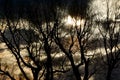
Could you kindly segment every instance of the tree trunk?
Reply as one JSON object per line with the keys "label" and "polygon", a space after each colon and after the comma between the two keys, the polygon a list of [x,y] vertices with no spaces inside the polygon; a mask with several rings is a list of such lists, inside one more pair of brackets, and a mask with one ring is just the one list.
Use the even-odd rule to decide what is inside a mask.
{"label": "tree trunk", "polygon": [[79,70],[77,66],[75,66],[73,58],[71,58],[69,57],[73,71],[74,74],[76,78],[76,80],[81,80],[81,77],[79,76],[81,76],[79,72]]}
{"label": "tree trunk", "polygon": [[84,79],[82,80],[88,80],[89,72],[89,58],[85,63],[85,72]]}
{"label": "tree trunk", "polygon": [[106,79],[107,80],[111,80],[111,76],[113,68],[112,69],[110,64],[108,67],[108,69]]}
{"label": "tree trunk", "polygon": [[46,39],[45,44],[44,46],[47,57],[46,67],[46,71],[47,71],[45,78],[46,76],[45,80],[53,80],[53,69],[52,64],[51,53],[51,49],[49,45],[47,40]]}
{"label": "tree trunk", "polygon": [[53,80],[53,73],[52,62],[50,54],[47,54],[47,61],[46,65],[47,69],[46,78],[45,80]]}

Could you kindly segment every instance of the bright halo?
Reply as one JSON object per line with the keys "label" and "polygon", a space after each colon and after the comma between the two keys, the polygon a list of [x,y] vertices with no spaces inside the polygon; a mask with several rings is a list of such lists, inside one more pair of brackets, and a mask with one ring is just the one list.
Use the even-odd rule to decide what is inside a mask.
{"label": "bright halo", "polygon": [[84,20],[77,19],[77,20],[73,18],[69,15],[69,16],[66,17],[65,20],[66,25],[70,25],[75,26],[75,25],[79,26],[83,24],[84,22]]}
{"label": "bright halo", "polygon": [[75,24],[74,19],[70,16],[68,16],[66,22],[66,24],[70,25],[74,25]]}

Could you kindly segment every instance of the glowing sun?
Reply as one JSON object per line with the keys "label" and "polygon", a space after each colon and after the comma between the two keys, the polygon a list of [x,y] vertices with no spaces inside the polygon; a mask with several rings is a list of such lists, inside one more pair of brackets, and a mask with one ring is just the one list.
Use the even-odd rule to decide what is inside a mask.
{"label": "glowing sun", "polygon": [[67,16],[65,19],[65,21],[66,25],[79,26],[84,24],[84,20],[77,19],[77,20],[71,17],[72,16]]}

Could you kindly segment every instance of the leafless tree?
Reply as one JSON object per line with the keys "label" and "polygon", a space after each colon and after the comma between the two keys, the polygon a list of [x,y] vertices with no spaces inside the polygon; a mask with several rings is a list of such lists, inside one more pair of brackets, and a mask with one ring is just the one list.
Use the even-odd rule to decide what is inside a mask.
{"label": "leafless tree", "polygon": [[[36,12],[37,9],[37,11],[42,8],[38,6],[39,7],[35,10],[35,6],[31,8],[36,15],[34,17],[36,21],[36,22],[35,24],[33,20],[31,20],[31,18],[33,19],[32,14],[31,16],[31,12],[29,16],[26,15],[29,19],[27,24],[30,24],[27,26],[21,25],[19,24],[24,24],[24,19],[22,23],[22,21],[18,15],[17,18],[14,19],[14,18],[15,17],[11,18],[13,16],[8,14],[13,14],[9,11],[9,7],[7,7],[7,9],[4,14],[5,15],[6,29],[1,31],[1,35],[3,40],[6,44],[8,48],[14,56],[17,62],[17,64],[21,72],[26,80],[30,80],[30,79],[25,70],[24,71],[24,66],[29,69],[31,69],[31,70],[33,77],[34,80],[38,80],[39,79],[45,75],[45,80],[53,80],[53,68],[51,56],[51,48],[52,42],[53,42],[51,37],[52,37],[54,29],[54,27],[50,25],[50,20],[52,20],[48,18],[51,18],[47,15],[45,15],[43,20],[42,21],[38,19],[41,16],[38,14],[44,15],[42,14],[46,14],[49,12],[45,12],[46,10],[44,12],[45,7],[43,10],[43,13],[39,12]],[[27,53],[28,60],[26,61],[24,56],[23,55],[22,49],[23,49],[27,52],[24,53]],[[14,79],[9,73],[2,70],[1,71],[1,72],[8,76],[12,79]],[[41,59],[41,55],[43,56],[47,56],[46,60],[44,63]],[[23,48],[21,48],[21,44],[23,44]],[[40,24],[42,23],[45,23],[45,25]],[[8,32],[9,34],[5,33]],[[39,22],[41,23],[37,24]],[[26,30],[27,28],[28,30],[28,31]],[[19,22],[20,20],[21,22]],[[41,74],[40,72],[41,70]],[[32,27],[33,26],[35,27]],[[40,74],[42,75],[39,75]]]}
{"label": "leafless tree", "polygon": [[119,21],[116,20],[118,19],[111,19],[111,14],[110,16],[111,12],[113,15],[113,12],[115,17],[119,14],[115,11],[118,11],[118,6],[117,8],[116,1],[114,5],[115,5],[114,11],[111,11],[110,8],[109,2],[111,1],[107,0],[106,0],[106,4],[107,12],[106,11],[107,15],[106,13],[107,16],[105,21],[102,21],[102,28],[99,28],[99,30],[103,38],[103,43],[105,51],[106,57],[107,71],[107,73],[106,80],[111,80],[111,76],[114,69],[119,66],[120,51],[119,43],[120,37],[120,32],[119,34],[120,30],[119,25]]}
{"label": "leafless tree", "polygon": [[[32,74],[32,78],[35,80],[39,80],[43,78],[46,80],[52,80],[54,79],[54,75],[56,72],[60,73],[64,73],[71,70],[72,69],[75,76],[76,80],[82,80],[82,75],[84,76],[83,80],[88,80],[90,76],[89,69],[90,62],[91,58],[87,54],[88,49],[89,51],[89,42],[92,36],[91,30],[93,25],[91,16],[89,17],[86,11],[86,7],[87,6],[82,6],[82,3],[86,3],[84,1],[80,3],[81,6],[80,13],[78,12],[75,13],[75,19],[81,18],[79,19],[84,22],[79,25],[76,24],[77,22],[75,21],[75,25],[69,26],[71,25],[66,26],[60,19],[62,19],[61,15],[64,16],[64,11],[63,9],[63,14],[59,12],[59,7],[51,6],[54,4],[48,3],[47,3],[43,0],[43,2],[36,5],[36,3],[32,2],[30,8],[26,8],[26,13],[24,13],[23,17],[21,17],[22,13],[22,9],[20,12],[21,14],[16,14],[16,16],[10,15],[8,14],[13,14],[14,12],[9,11],[9,6],[6,6],[7,9],[4,14],[4,19],[6,23],[5,29],[1,31],[1,35],[3,40],[6,44],[12,55],[15,57],[16,63],[22,74],[26,80],[30,80],[30,78],[25,70],[25,68],[29,69]],[[59,61],[61,64],[59,70],[56,70],[56,67],[54,67],[54,57],[51,55],[55,52],[57,54],[62,54],[57,52],[61,51],[64,56],[62,56],[62,61]],[[1,72],[8,76],[13,80],[14,80],[14,77],[10,75],[10,73],[5,71],[1,69]],[[83,64],[84,66],[84,74],[82,74],[79,70],[79,69]],[[78,55],[79,59],[80,60],[76,61],[74,55]],[[85,7],[85,11],[83,13],[81,12],[84,8]],[[27,21],[27,26],[25,26],[25,21]],[[26,61],[25,57],[28,59]],[[9,37],[8,35],[7,33],[9,33]],[[21,51],[25,50],[25,52]],[[66,66],[66,64],[68,65],[70,66]],[[24,54],[27,56],[22,55]],[[56,47],[56,45],[57,46],[57,50]],[[48,5],[43,5],[46,4]]]}

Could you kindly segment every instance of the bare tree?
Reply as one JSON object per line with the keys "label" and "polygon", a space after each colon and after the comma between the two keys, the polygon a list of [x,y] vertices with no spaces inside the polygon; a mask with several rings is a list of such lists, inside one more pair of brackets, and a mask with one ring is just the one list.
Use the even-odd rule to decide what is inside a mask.
{"label": "bare tree", "polygon": [[[92,22],[92,18],[88,16],[87,11],[86,12],[87,8],[88,5],[83,1],[81,1],[80,6],[81,6],[80,11],[75,13],[75,19],[79,19],[84,22],[79,25],[76,24],[77,22],[75,21],[75,25],[70,26],[66,26],[60,19],[62,19],[61,15],[64,16],[64,11],[63,9],[63,14],[59,11],[60,9],[53,4],[49,3],[48,3],[43,0],[42,3],[37,3],[39,4],[35,5],[34,2],[31,4],[30,8],[26,8],[26,10],[23,16],[25,17],[21,17],[22,14],[22,9],[20,12],[21,14],[16,14],[16,16],[9,15],[9,14],[13,14],[13,12],[9,12],[9,7],[6,6],[8,10],[8,11],[5,11],[4,16],[6,24],[5,29],[1,31],[1,35],[3,40],[6,44],[12,55],[15,57],[16,63],[22,74],[26,80],[30,80],[30,78],[25,70],[25,68],[29,69],[32,74],[32,78],[35,80],[39,80],[43,78],[46,80],[52,80],[54,79],[54,75],[56,72],[60,73],[64,73],[70,71],[70,69],[72,69],[75,76],[76,80],[82,80],[81,76],[84,76],[83,80],[88,80],[90,76],[89,69],[90,62],[91,58],[87,54],[89,42],[90,38],[91,40],[92,35],[91,31],[93,23]],[[55,67],[53,62],[55,62],[54,59],[55,57],[51,56],[55,53],[56,54],[62,54],[57,52],[61,51],[64,55],[62,59],[62,61],[59,61],[61,64],[59,70],[56,70],[56,67]],[[8,76],[12,79],[14,80],[14,77],[9,74],[5,71],[1,69],[1,72]],[[80,70],[79,72],[79,68],[83,65],[84,65],[84,75]],[[78,55],[79,59],[80,60],[76,61],[74,55]],[[58,49],[55,50],[53,47],[56,47],[56,45]],[[27,21],[27,26],[25,26],[25,21]],[[85,11],[81,12],[84,8],[85,8]],[[85,5],[84,7],[82,4],[83,2]],[[7,31],[9,33],[9,37],[7,33]],[[27,57],[27,60],[24,58]],[[26,56],[23,55],[26,54]],[[48,5],[43,5],[46,4]],[[69,27],[71,28],[66,28]],[[25,52],[22,51],[24,50]]]}
{"label": "bare tree", "polygon": [[106,80],[111,80],[112,72],[113,72],[115,68],[117,68],[119,62],[120,54],[119,56],[120,52],[119,42],[120,34],[120,29],[118,23],[119,25],[119,21],[118,21],[115,19],[111,19],[111,15],[109,14],[114,14],[115,18],[117,16],[116,12],[118,8],[117,9],[116,1],[114,5],[115,5],[114,11],[111,11],[110,8],[109,2],[111,1],[107,0],[106,1],[106,7],[107,9],[106,14],[107,12],[106,16],[107,14],[106,20],[102,22],[103,26],[102,24],[102,28],[99,28],[101,34],[103,38],[103,42],[106,55],[107,72]]}
{"label": "bare tree", "polygon": [[[17,17],[19,18],[11,18],[12,16],[8,14],[12,14],[13,13],[9,12],[9,8],[7,6],[7,9],[4,14],[5,15],[6,23],[6,29],[1,31],[1,35],[3,40],[6,44],[8,48],[14,56],[17,62],[17,64],[21,72],[26,80],[30,80],[29,76],[28,76],[26,71],[24,69],[25,67],[29,69],[31,69],[32,75],[33,75],[33,79],[36,80],[40,79],[45,73],[45,80],[53,80],[53,71],[52,67],[53,67],[52,63],[51,54],[51,49],[52,39],[51,37],[54,30],[54,27],[51,27],[50,22],[48,22],[52,19],[48,19],[51,17],[44,16],[44,19],[42,18],[44,21],[45,25],[39,24],[43,21],[39,20],[38,18],[41,16],[38,14],[42,14],[39,12],[37,12],[35,17],[36,23],[38,23],[40,21],[40,23],[38,24],[35,24],[31,19],[32,16],[30,15],[28,16],[29,20],[28,27],[24,26],[24,22],[18,22],[23,20],[18,16]],[[28,61],[26,61],[24,56],[23,55],[22,49],[23,49],[25,50],[28,56]],[[41,61],[41,55],[47,56],[46,61],[44,62]],[[13,79],[9,73],[2,70],[1,71],[12,79]],[[41,9],[41,7],[39,8],[32,12],[34,12],[39,9]],[[8,32],[9,32],[9,36],[5,33]],[[49,13],[44,11],[43,15],[45,12],[46,14]],[[21,46],[23,43],[23,48]],[[33,6],[33,10],[35,9]],[[19,24],[23,24],[22,26]],[[28,30],[28,31],[26,30],[27,28]],[[30,27],[33,26],[35,27]],[[40,72],[41,70],[41,74]],[[24,29],[21,29],[22,28]],[[40,74],[42,75],[39,75]]]}

